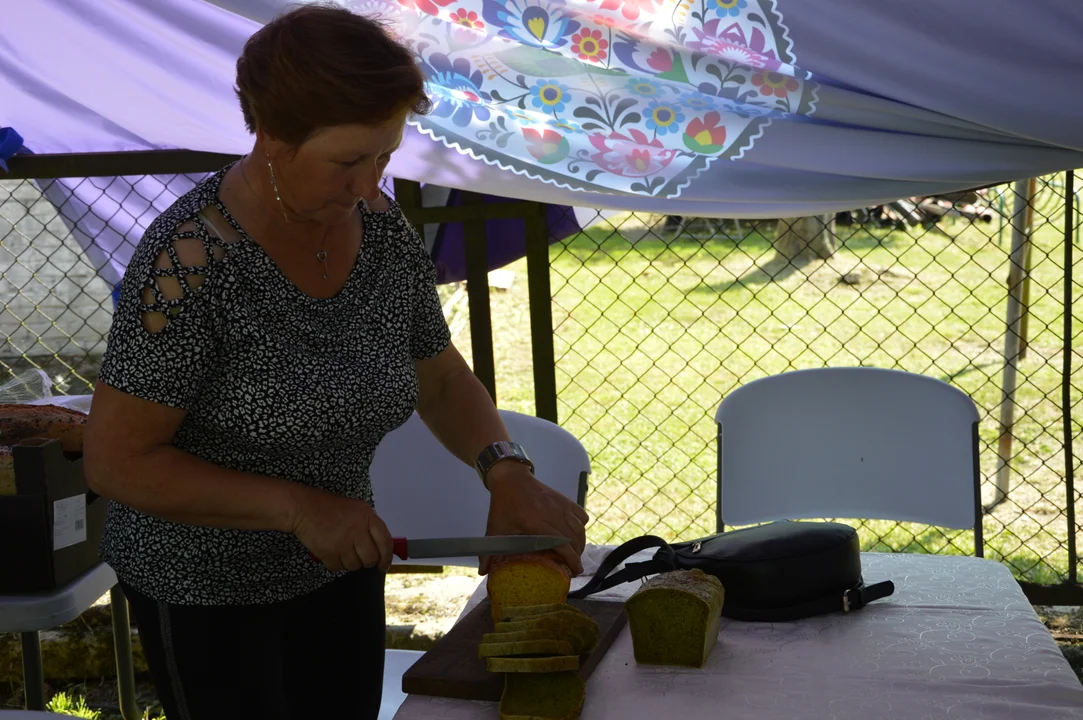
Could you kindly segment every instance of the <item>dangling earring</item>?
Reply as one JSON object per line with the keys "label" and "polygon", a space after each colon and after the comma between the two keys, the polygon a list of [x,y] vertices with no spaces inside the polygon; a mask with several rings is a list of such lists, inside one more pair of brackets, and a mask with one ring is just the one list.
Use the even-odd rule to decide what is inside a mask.
{"label": "dangling earring", "polygon": [[286,223],[290,222],[278,189],[272,164],[269,157],[266,157],[269,170],[272,187]]}

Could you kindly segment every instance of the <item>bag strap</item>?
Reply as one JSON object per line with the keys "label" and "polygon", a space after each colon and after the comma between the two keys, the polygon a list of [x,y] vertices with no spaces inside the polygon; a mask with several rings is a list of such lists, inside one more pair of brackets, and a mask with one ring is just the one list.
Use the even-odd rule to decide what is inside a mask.
{"label": "bag strap", "polygon": [[846,613],[857,611],[874,601],[892,595],[895,589],[893,582],[885,581],[867,586],[862,582],[840,595],[835,594],[821,597],[796,605],[779,608],[748,608],[723,605],[723,615],[734,620],[752,622],[781,622],[842,611]]}
{"label": "bag strap", "polygon": [[[675,551],[667,542],[657,536],[645,535],[629,541],[617,547],[608,554],[588,582],[578,589],[567,594],[569,598],[577,599],[652,575],[679,569]],[[873,601],[892,595],[896,589],[892,581],[884,581],[867,586],[862,582],[840,595],[825,596],[793,606],[782,608],[742,608],[723,604],[723,615],[737,621],[784,621],[841,611],[845,613],[860,610]],[[652,547],[657,547],[661,550],[650,560],[629,564],[613,574],[615,568],[630,557]]]}
{"label": "bag strap", "polygon": [[[626,542],[611,551],[602,562],[589,581],[582,587],[568,594],[568,598],[583,598],[591,594],[605,590],[618,585],[640,579],[647,576],[677,569],[676,556],[672,547],[661,538],[649,535],[645,535]],[[630,557],[650,547],[661,547],[661,555],[646,561],[629,564],[619,571],[610,575],[616,567]]]}

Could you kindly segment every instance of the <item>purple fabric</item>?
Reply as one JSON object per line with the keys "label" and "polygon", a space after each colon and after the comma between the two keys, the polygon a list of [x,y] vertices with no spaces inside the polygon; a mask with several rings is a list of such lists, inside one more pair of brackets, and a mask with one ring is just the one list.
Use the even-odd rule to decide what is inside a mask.
{"label": "purple fabric", "polygon": [[[817,85],[808,112],[773,116],[756,142],[739,156],[713,162],[674,197],[649,196],[608,188],[576,189],[553,173],[544,176],[487,146],[464,153],[446,136],[437,141],[412,125],[387,171],[393,176],[502,198],[535,200],[549,204],[554,240],[575,231],[573,207],[637,210],[689,216],[768,218],[831,213],[909,196],[939,193],[1083,167],[1083,94],[1074,91],[1083,72],[1083,2],[1054,0],[1031,6],[1009,0],[910,0],[904,3],[774,1],[772,6],[802,81]],[[89,152],[177,148],[241,154],[251,147],[233,92],[234,63],[248,35],[291,2],[280,0],[108,0],[93,3],[35,0],[6,13],[0,29],[0,126],[17,130],[32,153]],[[106,279],[115,282],[147,220],[176,197],[175,178],[117,179],[48,183],[48,191]],[[650,0],[536,0],[546,12],[592,15],[603,7],[631,19],[657,4]],[[461,227],[444,227],[433,250],[444,282],[464,276]],[[522,236],[513,220],[492,222],[491,268],[522,256]],[[448,17],[456,0],[411,3]],[[378,6],[367,0],[348,0],[347,4],[363,14]],[[723,16],[744,0],[714,8]],[[513,0],[491,0],[511,8]]]}
{"label": "purple fabric", "polygon": [[[522,219],[487,220],[486,225],[488,266],[490,270],[502,267],[523,257],[526,253],[524,223]],[[432,249],[439,284],[466,280],[465,242],[462,223],[450,223],[442,226]],[[581,228],[572,209],[566,206],[548,205],[546,209],[547,226],[550,244],[580,232]],[[510,202],[507,198],[485,195],[482,200],[486,203]],[[447,205],[460,205],[459,193],[454,191]]]}
{"label": "purple fabric", "polygon": [[[813,115],[773,119],[760,140],[740,158],[712,165],[675,198],[665,199],[625,193],[577,191],[477,160],[411,129],[388,171],[393,176],[507,197],[535,199],[559,205],[670,212],[686,215],[757,218],[824,213],[906,197],[1004,181],[1083,166],[1083,142],[1077,119],[1083,116],[1083,95],[1071,91],[1083,70],[1076,39],[1083,34],[1083,2],[1052,0],[1031,11],[1011,0],[916,0],[892,4],[837,0],[826,4],[779,0],[775,4],[790,34],[799,66],[820,84]],[[73,4],[60,0],[37,0],[8,15],[0,31],[0,125],[16,128],[32,152],[87,152],[177,147],[243,154],[250,146],[232,91],[235,59],[248,35],[289,3],[283,0],[131,0]],[[598,6],[587,0],[547,2],[588,12]],[[365,2],[347,3],[365,13]]]}
{"label": "purple fabric", "polygon": [[148,225],[175,200],[198,182],[203,176],[170,175],[165,176],[110,177],[102,178],[64,178],[36,182],[44,195],[57,209],[60,217],[85,250],[88,259],[104,280],[115,285],[121,279],[133,252]]}

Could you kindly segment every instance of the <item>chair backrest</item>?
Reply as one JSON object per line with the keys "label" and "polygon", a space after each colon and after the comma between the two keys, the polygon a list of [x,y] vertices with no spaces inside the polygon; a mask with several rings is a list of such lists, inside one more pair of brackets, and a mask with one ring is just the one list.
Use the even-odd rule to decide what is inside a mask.
{"label": "chair backrest", "polygon": [[718,528],[777,520],[837,518],[885,519],[975,530],[977,555],[982,555],[980,482],[977,461],[977,410],[969,395],[938,379],[902,371],[865,367],[845,367],[793,371],[756,380],[726,396],[717,411],[718,434]]}
{"label": "chair backrest", "polygon": [[[412,538],[471,536],[485,535],[490,497],[473,468],[460,461],[439,442],[415,411],[407,422],[387,435],[377,448],[370,471],[376,511],[394,536]],[[590,467],[588,454],[576,437],[558,425],[537,417],[500,409],[501,417],[512,439],[523,446],[534,463],[536,478],[584,506]],[[477,566],[476,558],[409,559],[408,564]]]}

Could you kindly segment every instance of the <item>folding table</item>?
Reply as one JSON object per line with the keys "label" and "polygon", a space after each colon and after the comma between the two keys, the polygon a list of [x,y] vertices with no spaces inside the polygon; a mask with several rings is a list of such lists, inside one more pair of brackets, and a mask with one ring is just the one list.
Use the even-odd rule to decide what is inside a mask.
{"label": "folding table", "polygon": [[120,588],[113,570],[103,563],[99,563],[63,587],[51,592],[28,595],[0,595],[0,633],[19,633],[21,637],[26,705],[27,710],[45,710],[44,675],[41,655],[39,631],[52,629],[77,618],[106,593],[110,594],[113,633],[117,668],[120,706],[125,720],[137,720],[141,716],[136,706],[129,616],[127,601]]}
{"label": "folding table", "polygon": [[[848,615],[841,612],[785,623],[723,622],[718,642],[704,669],[639,666],[634,660],[629,629],[625,627],[587,683],[583,720],[647,720],[681,716],[735,720],[912,720],[928,718],[1023,720],[1083,718],[1083,687],[1006,566],[981,558],[940,555],[862,553],[865,582],[890,579],[896,584],[895,594]],[[409,695],[399,708],[394,720],[483,720],[498,718],[497,704]],[[639,586],[629,583],[591,597],[620,602]],[[609,548],[589,546],[583,562],[591,571]],[[485,596],[484,584],[479,584],[463,615]],[[573,588],[587,580],[576,578]]]}

